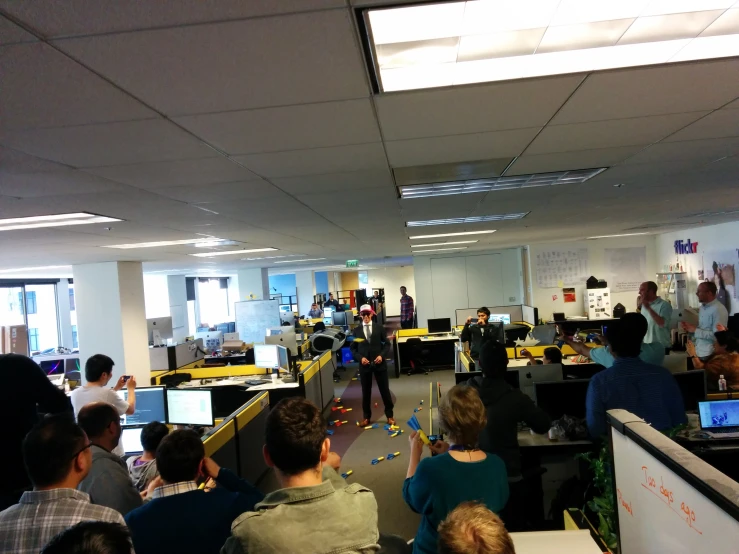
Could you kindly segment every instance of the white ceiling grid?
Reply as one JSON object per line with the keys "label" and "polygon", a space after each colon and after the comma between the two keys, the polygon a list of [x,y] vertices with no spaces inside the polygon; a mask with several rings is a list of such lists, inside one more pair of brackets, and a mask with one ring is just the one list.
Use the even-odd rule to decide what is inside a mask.
{"label": "white ceiling grid", "polygon": [[[140,0],[110,4],[89,0],[0,0],[0,69],[3,75],[3,101],[0,122],[0,218],[85,210],[126,220],[112,225],[90,225],[85,228],[2,232],[0,236],[0,269],[119,260],[145,260],[149,270],[230,272],[241,267],[275,267],[281,272],[303,266],[225,256],[211,260],[186,255],[203,250],[188,246],[115,251],[98,247],[118,243],[184,239],[207,235],[242,241],[245,248],[270,246],[282,250],[278,254],[328,258],[314,264],[325,266],[357,258],[369,263],[406,264],[411,254],[405,221],[530,212],[524,220],[431,227],[429,233],[496,228],[496,234],[479,235],[467,251],[615,233],[649,223],[672,222],[687,214],[739,206],[735,191],[739,174],[739,58],[375,95],[372,91],[354,22],[354,6],[392,5],[394,0],[182,0],[176,4]],[[399,201],[390,169],[503,158],[514,159],[506,175],[596,167],[612,167],[584,184]],[[712,25],[733,25],[723,17]]]}

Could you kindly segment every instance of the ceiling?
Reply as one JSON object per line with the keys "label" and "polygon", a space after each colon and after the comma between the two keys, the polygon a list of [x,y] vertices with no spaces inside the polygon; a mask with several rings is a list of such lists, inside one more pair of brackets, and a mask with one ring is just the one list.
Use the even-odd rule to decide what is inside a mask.
{"label": "ceiling", "polygon": [[[148,272],[222,273],[245,267],[269,267],[278,272],[301,268],[336,267],[357,257],[364,266],[408,264],[411,260],[409,235],[495,228],[466,251],[623,233],[647,225],[650,233],[683,225],[721,222],[739,218],[737,213],[705,219],[695,213],[739,210],[739,59],[735,58],[376,95],[372,91],[354,16],[355,7],[396,3],[376,0],[181,0],[178,4],[140,1],[109,4],[91,0],[0,0],[0,70],[3,76],[0,122],[0,218],[86,211],[125,220],[119,223],[3,232],[0,241],[0,269],[142,259]],[[392,169],[514,158],[505,175],[597,167],[611,168],[586,183],[435,198],[399,200]],[[275,247],[280,255],[297,254],[326,261],[275,265],[272,260],[243,261],[239,255],[206,259],[187,256],[203,250],[187,246],[126,250],[99,248],[111,244],[196,238],[203,234],[243,242],[243,248]],[[405,229],[405,221],[510,213],[531,212],[522,220]]]}

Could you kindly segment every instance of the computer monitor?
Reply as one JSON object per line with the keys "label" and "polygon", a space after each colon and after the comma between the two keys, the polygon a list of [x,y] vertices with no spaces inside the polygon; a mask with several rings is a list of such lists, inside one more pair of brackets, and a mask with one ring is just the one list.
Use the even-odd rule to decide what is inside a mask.
{"label": "computer monitor", "polygon": [[[134,414],[121,416],[122,424],[126,426],[133,425],[143,425],[155,421],[167,423],[165,392],[165,387],[161,386],[135,388],[136,409]],[[126,388],[120,391],[124,400],[128,401],[128,392]]]}
{"label": "computer monitor", "polygon": [[268,334],[265,338],[265,344],[272,345],[282,345],[290,350],[291,355],[297,355],[297,336],[294,327],[281,327],[278,332],[277,328],[272,328],[268,329]]}
{"label": "computer monitor", "polygon": [[141,443],[141,438],[142,426],[137,426],[135,427],[123,428],[121,434],[120,443],[126,455],[134,455],[143,453],[143,447]]}
{"label": "computer monitor", "polygon": [[288,351],[288,349],[283,346],[277,345],[278,362],[279,368],[289,373],[290,367],[290,361]]}
{"label": "computer monitor", "polygon": [[534,364],[536,365],[518,367],[520,389],[534,401],[534,384],[540,382],[554,382],[563,380],[563,372],[561,364]]}
{"label": "computer monitor", "polygon": [[211,389],[196,388],[198,389],[166,389],[167,399],[167,404],[169,423],[175,425],[187,425],[210,426],[214,426],[214,419]]}
{"label": "computer monitor", "polygon": [[434,319],[428,319],[427,322],[428,334],[437,334],[450,333],[452,328],[451,325],[451,318],[436,318]]}
{"label": "computer monitor", "polygon": [[705,371],[703,370],[693,370],[675,373],[674,372],[673,376],[679,387],[684,401],[686,411],[692,411],[697,410],[699,406],[699,402],[706,400],[707,393]]}
{"label": "computer monitor", "polygon": [[167,339],[173,339],[173,334],[172,317],[161,317],[159,318],[153,318],[147,319],[147,327],[148,341],[150,345],[155,344],[154,337],[154,331],[157,331],[162,342],[166,343]]}
{"label": "computer monitor", "polygon": [[65,373],[77,372],[81,371],[79,358],[66,358],[64,361]]}
{"label": "computer monitor", "polygon": [[699,402],[699,413],[701,429],[710,430],[731,427],[739,428],[739,399],[728,400],[706,401]]}
{"label": "computer monitor", "polygon": [[52,360],[42,360],[37,363],[46,374],[50,376],[55,375],[65,375],[65,359],[56,359]]}
{"label": "computer monitor", "polygon": [[343,312],[334,312],[332,315],[332,324],[336,326],[340,326],[345,327],[347,326],[347,312],[345,311]]}
{"label": "computer monitor", "polygon": [[586,397],[590,379],[578,379],[552,382],[540,382],[534,383],[534,400],[538,406],[548,414],[553,420],[561,418],[564,414],[579,418],[586,418]]}
{"label": "computer monitor", "polygon": [[278,345],[274,344],[263,344],[265,345],[255,344],[254,348],[255,366],[259,368],[272,369],[279,367],[279,362]]}
{"label": "computer monitor", "polygon": [[510,314],[490,314],[489,319],[488,321],[493,322],[500,322],[506,324],[511,324],[511,318]]}
{"label": "computer monitor", "polygon": [[203,344],[206,350],[211,351],[219,350],[223,342],[223,333],[220,331],[207,331],[203,332],[196,332],[194,336],[195,339],[203,339]]}

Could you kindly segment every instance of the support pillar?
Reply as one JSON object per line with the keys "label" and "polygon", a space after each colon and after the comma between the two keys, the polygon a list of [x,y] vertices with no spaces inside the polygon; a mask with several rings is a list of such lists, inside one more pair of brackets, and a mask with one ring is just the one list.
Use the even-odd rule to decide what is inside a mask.
{"label": "support pillar", "polygon": [[179,343],[184,342],[185,338],[189,333],[189,317],[187,307],[186,277],[183,275],[168,275],[167,281],[170,311],[173,325],[173,340]]}
{"label": "support pillar", "polygon": [[269,280],[267,268],[240,269],[237,273],[239,289],[239,301],[243,301],[252,299],[259,300],[269,299]]}
{"label": "support pillar", "polygon": [[61,279],[57,285],[57,300],[60,335],[60,345],[71,350],[73,347],[73,335],[70,306],[69,297],[69,283],[68,279]]}
{"label": "support pillar", "polygon": [[295,273],[296,279],[296,285],[298,301],[298,315],[307,315],[310,310],[316,291],[315,276],[313,271],[298,271]]}

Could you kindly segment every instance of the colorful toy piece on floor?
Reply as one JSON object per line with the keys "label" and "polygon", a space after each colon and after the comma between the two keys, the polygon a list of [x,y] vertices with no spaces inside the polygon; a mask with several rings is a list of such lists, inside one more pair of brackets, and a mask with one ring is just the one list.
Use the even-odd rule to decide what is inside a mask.
{"label": "colorful toy piece on floor", "polygon": [[372,429],[376,429],[379,428],[379,424],[376,423],[369,425],[363,428],[366,430]]}
{"label": "colorful toy piece on floor", "polygon": [[399,430],[395,431],[390,430],[389,432],[388,430],[388,435],[392,438],[397,436],[403,433],[404,432],[403,430]]}
{"label": "colorful toy piece on floor", "polygon": [[414,413],[416,413],[424,409],[422,408],[424,407],[419,407],[414,409]]}
{"label": "colorful toy piece on floor", "polygon": [[334,431],[329,429],[329,430],[326,431],[326,434],[330,436],[334,434]]}
{"label": "colorful toy piece on floor", "polygon": [[337,404],[341,402],[341,398],[340,397],[336,397],[335,399],[334,397],[334,403],[338,403]]}
{"label": "colorful toy piece on floor", "polygon": [[376,465],[380,462],[384,460],[386,458],[383,456],[377,458],[372,460],[371,463],[372,465]]}
{"label": "colorful toy piece on floor", "polygon": [[345,479],[349,477],[349,476],[353,474],[353,470],[349,470],[344,473],[341,474],[341,477]]}
{"label": "colorful toy piece on floor", "polygon": [[407,422],[408,426],[415,431],[418,432],[419,436],[424,444],[429,445],[430,441],[422,429],[419,422],[418,422],[417,418],[414,414]]}
{"label": "colorful toy piece on floor", "polygon": [[384,426],[384,430],[398,430],[400,426],[387,424]]}
{"label": "colorful toy piece on floor", "polygon": [[341,406],[335,406],[331,408],[332,413],[334,411],[336,411],[344,408],[342,407],[344,406],[339,405]]}
{"label": "colorful toy piece on floor", "polygon": [[359,379],[355,377],[355,378],[350,379],[353,381],[357,381]]}
{"label": "colorful toy piece on floor", "polygon": [[345,409],[347,408],[342,408],[340,411],[341,414],[349,412],[353,410],[353,408],[351,408]]}
{"label": "colorful toy piece on floor", "polygon": [[424,404],[424,400],[422,400],[424,399],[420,400],[420,405],[423,405]]}
{"label": "colorful toy piece on floor", "polygon": [[335,421],[335,425],[336,427],[340,427],[340,426],[348,423],[348,420],[344,420],[346,421]]}
{"label": "colorful toy piece on floor", "polygon": [[386,457],[387,460],[391,460],[395,458],[396,457],[400,456],[401,452],[396,452],[394,453],[389,453]]}

